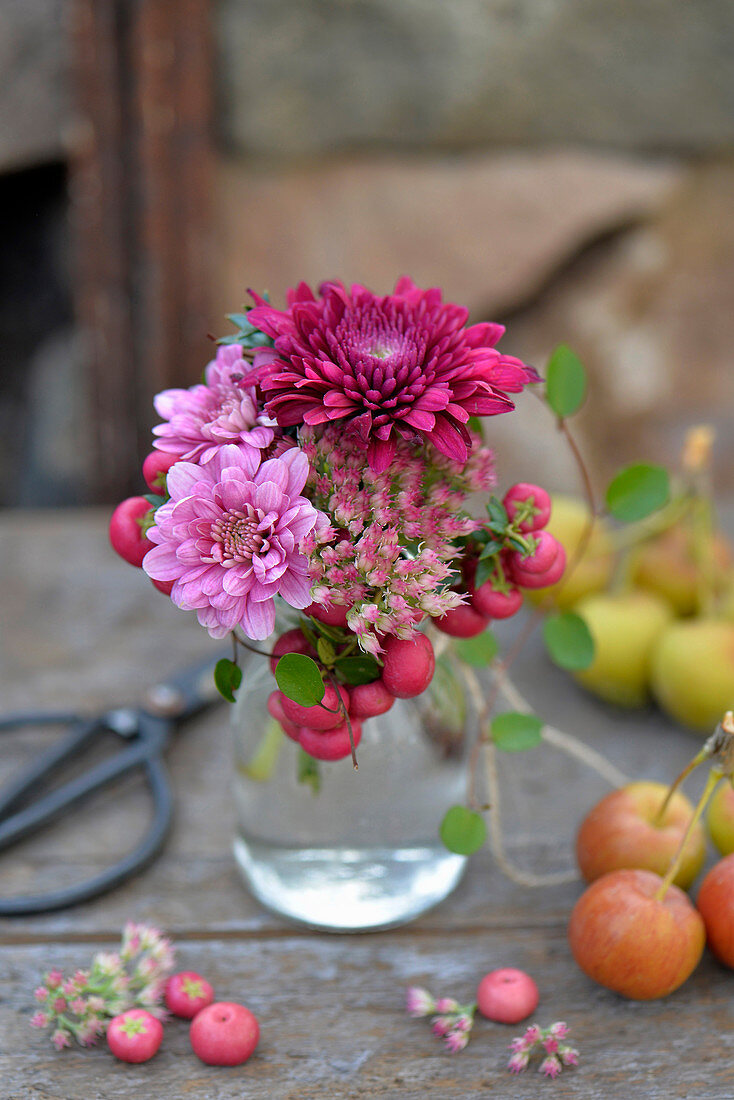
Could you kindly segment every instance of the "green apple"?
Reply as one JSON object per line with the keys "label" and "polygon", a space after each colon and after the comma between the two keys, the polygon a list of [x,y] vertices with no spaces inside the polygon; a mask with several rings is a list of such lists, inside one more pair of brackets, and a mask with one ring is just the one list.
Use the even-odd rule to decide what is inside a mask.
{"label": "green apple", "polygon": [[526,594],[532,602],[537,603],[551,595],[555,605],[562,610],[570,609],[584,596],[605,589],[611,578],[614,565],[614,554],[608,526],[600,518],[595,521],[590,538],[579,561],[571,568],[581,540],[587,528],[590,512],[585,502],[580,499],[560,494],[551,494],[551,515],[546,529],[563,544],[569,565],[563,578],[555,585],[545,588],[532,590]]}
{"label": "green apple", "polygon": [[[679,790],[674,793],[660,822],[656,819],[669,789],[663,784],[652,781],[637,781],[609,793],[585,817],[578,831],[576,842],[576,859],[584,879],[589,883],[610,872],[626,868],[644,869],[664,876],[673,861],[694,812],[691,802]],[[687,889],[699,874],[705,860],[706,838],[704,827],[698,821],[687,843],[683,860],[674,881],[680,888]]]}
{"label": "green apple", "polygon": [[[659,536],[639,547],[632,557],[630,577],[635,585],[657,594],[668,600],[680,616],[691,615],[700,610],[699,606],[701,579],[701,567],[697,558],[692,529],[681,524],[671,528]],[[729,583],[732,558],[730,543],[720,534],[714,534],[705,550],[711,554],[712,582],[715,594],[721,594]]]}
{"label": "green apple", "polygon": [[734,709],[734,623],[711,619],[676,621],[667,626],[659,637],[653,651],[651,663],[651,682],[654,696],[664,711],[680,723],[707,734],[711,733],[726,711]]}
{"label": "green apple", "polygon": [[651,655],[656,641],[673,616],[672,610],[667,602],[649,593],[638,591],[618,594],[604,593],[587,596],[576,605],[575,610],[586,622],[595,643],[594,661],[588,668],[574,673],[575,678],[580,684],[606,701],[623,707],[641,707],[650,700],[649,684]]}
{"label": "green apple", "polygon": [[723,781],[717,788],[710,802],[706,817],[706,822],[711,839],[720,853],[724,856],[734,853],[734,789],[730,781]]}

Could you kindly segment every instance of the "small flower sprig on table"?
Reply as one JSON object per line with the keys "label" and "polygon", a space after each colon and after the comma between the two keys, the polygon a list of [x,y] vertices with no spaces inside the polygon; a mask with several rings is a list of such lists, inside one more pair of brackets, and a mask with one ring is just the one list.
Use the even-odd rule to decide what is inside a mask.
{"label": "small flower sprig on table", "polygon": [[161,1020],[167,1015],[162,1005],[166,980],[173,970],[174,950],[169,940],[151,926],[130,922],[125,925],[119,952],[97,952],[89,970],[78,970],[67,979],[59,969],[54,968],[45,975],[43,982],[35,991],[35,997],[41,1006],[31,1020],[31,1025],[38,1028],[53,1028],[52,1041],[57,1050],[71,1046],[74,1039],[82,1046],[91,1046],[105,1033],[109,1020],[131,1008],[143,1008]]}
{"label": "small flower sprig on table", "polygon": [[442,998],[434,999],[428,991],[420,987],[409,987],[406,996],[406,1010],[411,1017],[416,1018],[432,1016],[432,1033],[443,1040],[450,1053],[458,1053],[468,1045],[477,1007],[475,1003],[462,1005],[452,998]]}
{"label": "small flower sprig on table", "polygon": [[539,1072],[546,1076],[553,1078],[557,1077],[565,1067],[578,1065],[579,1051],[562,1041],[568,1037],[569,1030],[565,1022],[559,1021],[546,1028],[542,1028],[537,1025],[532,1025],[526,1029],[524,1035],[513,1039],[510,1045],[512,1053],[507,1066],[510,1072],[516,1074],[525,1071],[533,1054],[540,1054],[544,1056],[538,1068]]}

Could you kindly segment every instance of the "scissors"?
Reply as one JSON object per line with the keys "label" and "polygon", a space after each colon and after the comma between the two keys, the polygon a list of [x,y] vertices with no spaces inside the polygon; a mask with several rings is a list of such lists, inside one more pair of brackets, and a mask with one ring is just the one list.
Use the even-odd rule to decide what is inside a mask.
{"label": "scissors", "polygon": [[[172,730],[219,699],[213,680],[214,657],[148,689],[140,706],[113,709],[95,717],[64,713],[22,713],[0,718],[0,732],[39,725],[61,725],[69,728],[61,738],[0,789],[0,852],[16,843],[67,813],[84,799],[137,768],[144,771],[153,804],[153,816],[148,832],[136,848],[111,866],[86,881],[43,894],[0,898],[0,916],[20,916],[54,911],[87,901],[111,890],[148,865],[162,849],[172,820],[173,796],[163,754]],[[122,738],[124,747],[87,771],[36,799],[38,788],[60,767],[110,731]]]}

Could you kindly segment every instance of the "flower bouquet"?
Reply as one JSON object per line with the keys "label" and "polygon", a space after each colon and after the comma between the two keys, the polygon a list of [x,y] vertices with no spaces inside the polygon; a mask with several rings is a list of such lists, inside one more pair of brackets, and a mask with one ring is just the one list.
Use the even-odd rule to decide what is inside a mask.
{"label": "flower bouquet", "polygon": [[[291,292],[283,311],[253,292],[254,307],[229,317],[238,330],[221,341],[200,385],[158,393],[154,447],[142,469],[153,495],[128,499],[112,515],[112,545],[217,639],[231,637],[234,655],[217,663],[216,686],[235,706],[239,731],[237,859],[255,895],[279,911],[321,927],[360,928],[398,923],[439,900],[456,884],[467,856],[483,844],[485,803],[474,782],[480,748],[493,742],[516,748],[538,743],[542,723],[530,714],[500,715],[495,729],[487,724],[493,705],[471,669],[490,662],[498,651],[488,623],[517,614],[528,591],[560,584],[567,563],[564,547],[548,530],[550,495],[536,484],[515,484],[496,495],[495,455],[482,434],[489,418],[513,412],[512,396],[543,381],[534,368],[496,349],[504,328],[492,323],[468,324],[468,311],[401,277],[392,294],[379,297],[363,286],[326,282],[315,295],[304,282]],[[565,418],[582,403],[584,370],[569,349],[559,348],[549,364],[544,396],[570,440]],[[594,654],[584,622],[565,612],[545,631],[550,652],[565,666],[582,667]],[[660,496],[647,471],[631,489]],[[360,772],[335,764],[348,757]],[[480,726],[470,745],[470,725]]]}

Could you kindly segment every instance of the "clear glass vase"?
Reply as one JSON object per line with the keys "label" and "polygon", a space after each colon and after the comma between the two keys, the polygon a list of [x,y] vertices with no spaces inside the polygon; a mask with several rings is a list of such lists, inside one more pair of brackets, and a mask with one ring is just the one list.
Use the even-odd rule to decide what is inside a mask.
{"label": "clear glass vase", "polygon": [[267,696],[276,686],[267,660],[249,659],[233,712],[236,752],[235,792],[238,828],[234,849],[237,864],[249,889],[260,902],[282,916],[317,929],[344,932],[376,930],[405,923],[440,902],[458,885],[467,859],[447,851],[439,837],[438,828],[447,808],[466,799],[467,704],[461,683],[449,662],[439,659],[432,686],[417,699],[397,700],[388,713],[364,721],[356,771],[350,759],[319,764],[309,776],[309,759],[266,713]]}

